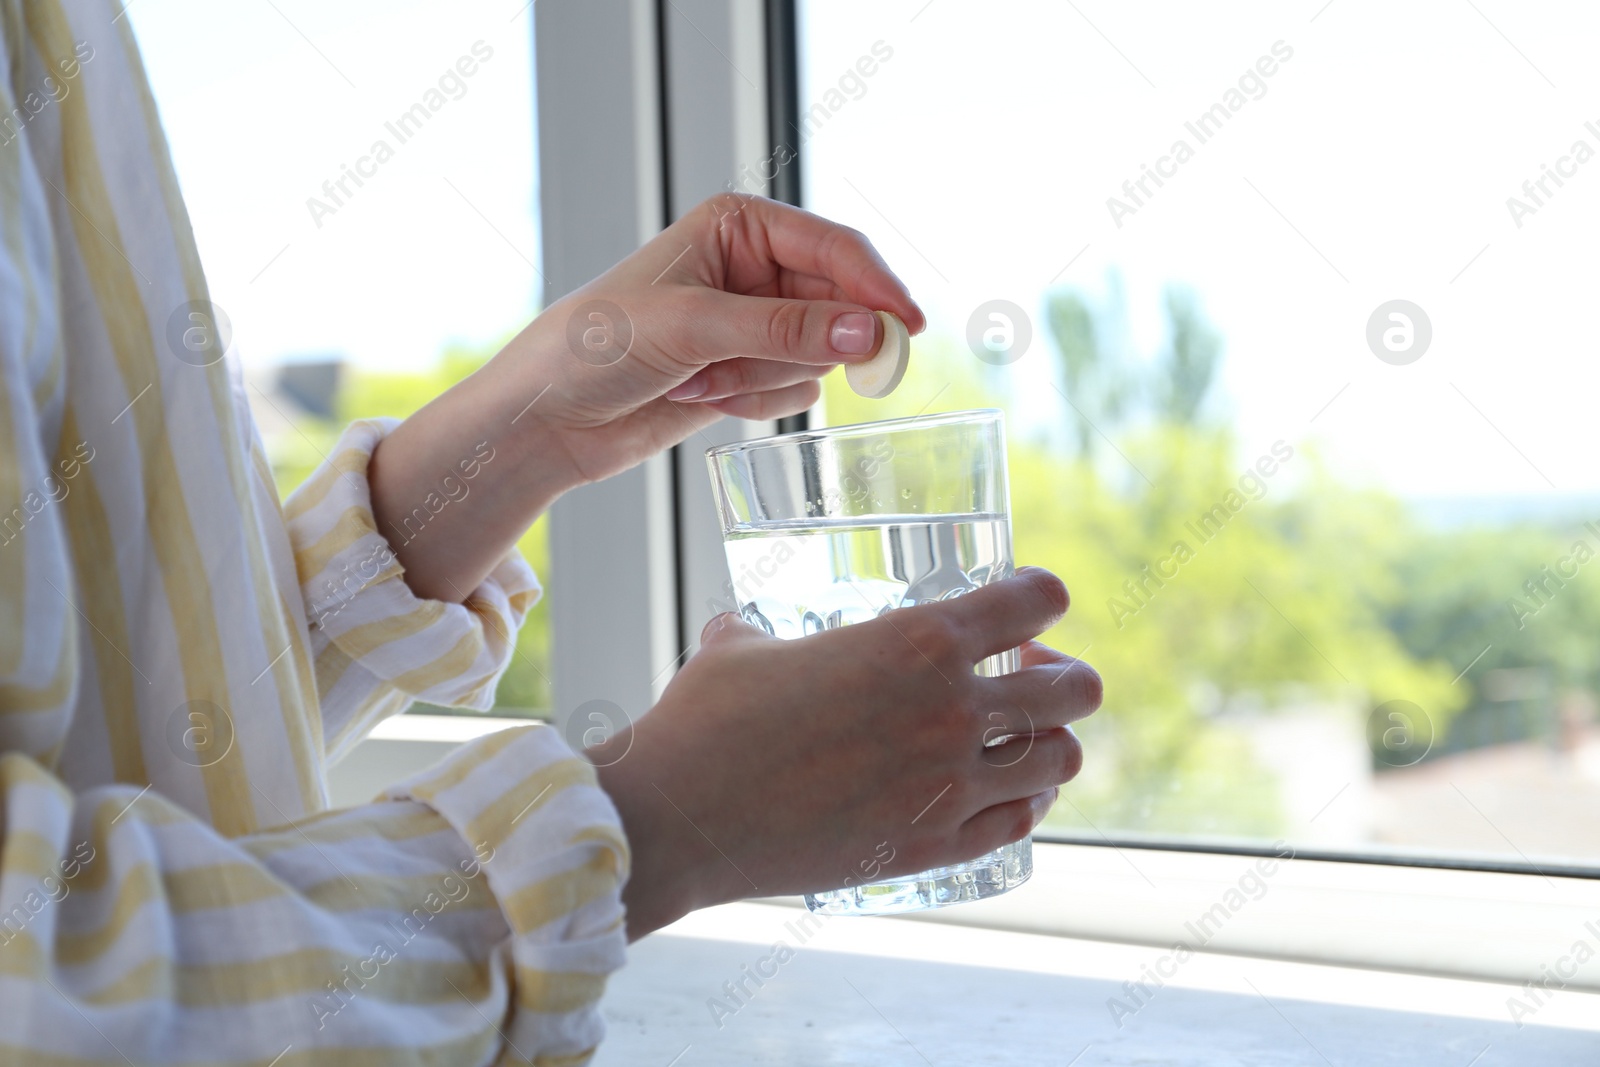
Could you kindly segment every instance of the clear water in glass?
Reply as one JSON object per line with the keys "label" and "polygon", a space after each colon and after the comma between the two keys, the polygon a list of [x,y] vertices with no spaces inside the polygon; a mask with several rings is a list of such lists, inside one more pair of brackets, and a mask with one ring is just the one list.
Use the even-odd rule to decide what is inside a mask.
{"label": "clear water in glass", "polygon": [[[794,638],[875,618],[892,609],[956,597],[1013,572],[1009,526],[1005,515],[977,513],[962,515],[887,515],[742,523],[726,531],[725,546],[734,587],[744,618],[778,637]],[[832,914],[883,914],[937,907],[998,895],[1024,882],[1032,872],[1031,842],[1027,838],[970,861],[917,874],[806,896],[810,910]],[[976,670],[989,677],[1018,669],[1014,650],[984,660]]]}

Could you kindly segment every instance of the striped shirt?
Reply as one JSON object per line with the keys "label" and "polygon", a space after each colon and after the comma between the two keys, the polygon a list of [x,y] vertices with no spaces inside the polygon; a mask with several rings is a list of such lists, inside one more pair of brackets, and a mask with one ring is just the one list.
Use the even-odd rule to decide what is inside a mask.
{"label": "striped shirt", "polygon": [[327,811],[326,764],[413,699],[486,709],[539,585],[515,552],[459,604],[416,598],[374,521],[365,472],[390,421],[353,424],[321,468],[280,507],[235,358],[209,323],[205,280],[137,49],[115,0],[0,0],[0,859],[0,1063],[584,1064],[603,1033],[596,1002],[626,950],[620,890],[630,859],[617,814],[592,772],[549,727],[534,725],[488,736],[362,807]]}

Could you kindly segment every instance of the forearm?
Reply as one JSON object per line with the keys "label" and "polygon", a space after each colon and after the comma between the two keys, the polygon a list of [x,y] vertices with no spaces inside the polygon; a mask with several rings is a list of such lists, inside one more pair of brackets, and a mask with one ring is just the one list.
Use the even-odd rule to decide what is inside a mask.
{"label": "forearm", "polygon": [[[622,888],[621,897],[626,915],[627,938],[631,943],[701,908],[732,901],[756,890],[697,828],[677,803],[639,764],[623,758],[635,738],[621,733],[585,753],[598,764],[597,779],[619,813],[631,852],[631,875]],[[668,785],[684,799],[676,785]]]}
{"label": "forearm", "polygon": [[374,518],[405,570],[406,581],[417,596],[461,603],[560,494],[580,482],[555,435],[547,431],[538,406],[552,399],[539,394],[550,382],[539,380],[536,330],[531,325],[490,363],[416,412],[383,440],[372,455],[368,473]]}
{"label": "forearm", "polygon": [[[551,306],[478,373],[421,410],[384,441],[369,473],[379,532],[392,541],[411,588],[420,596],[459,601],[484,577],[534,519],[564,490],[616,474],[686,439],[726,414],[769,420],[806,409],[818,396],[814,379],[835,365],[871,359],[869,339],[848,325],[875,309],[891,310],[916,331],[926,318],[863,237],[795,209],[752,197],[718,197],[691,211],[616,266]],[[469,486],[453,484],[458,499],[446,496],[444,478],[458,479],[461,463],[472,464],[481,446],[495,457]],[[666,398],[702,371],[708,372],[676,401]]]}

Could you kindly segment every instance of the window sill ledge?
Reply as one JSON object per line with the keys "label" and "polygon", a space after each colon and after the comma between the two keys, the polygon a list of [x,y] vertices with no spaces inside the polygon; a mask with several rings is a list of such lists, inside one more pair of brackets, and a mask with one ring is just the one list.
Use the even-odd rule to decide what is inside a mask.
{"label": "window sill ledge", "polygon": [[329,801],[336,808],[367,803],[394,783],[434,765],[461,744],[504,729],[542,721],[534,718],[514,718],[483,715],[450,715],[400,714],[378,723],[368,735],[328,770]]}
{"label": "window sill ledge", "polygon": [[[631,947],[629,965],[612,977],[604,1004],[609,1030],[596,1066],[654,1063],[701,1067],[751,1063],[839,1065],[930,1062],[1103,1066],[1136,1063],[1304,1065],[1401,1063],[1423,1067],[1592,1064],[1600,1044],[1600,995],[1569,991],[1555,994],[1519,1025],[1508,1014],[1508,999],[1527,995],[1508,985],[1206,953],[1194,954],[1146,998],[1128,986],[1166,955],[1161,949],[893,919],[819,918],[802,927],[805,912],[744,902],[697,913]],[[793,954],[773,958],[778,941]]]}

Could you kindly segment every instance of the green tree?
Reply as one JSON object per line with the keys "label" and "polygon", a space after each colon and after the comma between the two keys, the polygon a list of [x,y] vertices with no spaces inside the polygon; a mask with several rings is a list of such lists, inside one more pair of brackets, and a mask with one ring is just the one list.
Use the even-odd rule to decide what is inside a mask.
{"label": "green tree", "polygon": [[[1113,485],[1094,464],[1012,449],[1012,491],[1017,558],[1051,567],[1064,577],[1073,593],[1073,611],[1046,640],[1095,664],[1106,680],[1106,706],[1079,730],[1093,756],[1051,820],[1068,826],[1259,835],[1281,830],[1273,769],[1252,764],[1247,737],[1214,714],[1219,710],[1253,706],[1264,712],[1311,703],[1338,705],[1359,718],[1376,702],[1402,696],[1433,708],[1443,720],[1461,704],[1450,663],[1414,656],[1386,624],[1401,589],[1389,572],[1386,542],[1399,506],[1380,495],[1349,493],[1323,476],[1313,456],[1295,454],[1272,479],[1240,481],[1249,469],[1228,432],[1164,425],[1122,439],[1118,445],[1151,479]],[[1240,505],[1219,528],[1204,521],[1230,502]]]}
{"label": "green tree", "polygon": [[1137,398],[1137,383],[1117,344],[1126,333],[1119,278],[1112,274],[1111,294],[1104,307],[1097,309],[1084,294],[1074,290],[1062,290],[1048,294],[1045,301],[1045,320],[1061,369],[1062,389],[1067,402],[1066,421],[1071,430],[1077,454],[1092,455],[1100,433],[1112,433]]}
{"label": "green tree", "polygon": [[[1388,624],[1406,589],[1392,568],[1407,526],[1400,504],[1380,494],[1353,492],[1327,476],[1313,454],[1293,454],[1272,477],[1240,482],[1257,457],[1242,457],[1230,431],[1200,422],[1210,377],[1195,373],[1189,379],[1186,423],[1167,417],[1138,430],[1116,429],[1117,453],[1066,455],[1012,432],[1009,451],[1015,559],[1055,570],[1072,589],[1073,610],[1045,639],[1070,654],[1083,654],[1105,677],[1105,708],[1079,728],[1090,758],[1049,821],[1080,830],[1176,832],[1264,836],[1285,831],[1275,768],[1257,765],[1249,735],[1216,711],[1252,705],[1266,712],[1323,701],[1360,720],[1374,703],[1402,696],[1426,707],[1444,723],[1466,696],[1450,683],[1457,668],[1445,658],[1413,651]],[[887,401],[861,401],[834,375],[824,382],[827,423],[835,424],[994,404],[981,366],[961,348],[919,337],[905,384]],[[1189,322],[1188,366],[1203,367],[1208,329],[1195,314]],[[1240,509],[1206,537],[1189,528],[1235,497]],[[1171,577],[1146,576],[1181,543],[1188,558]]]}
{"label": "green tree", "polygon": [[1197,295],[1188,287],[1170,286],[1164,290],[1163,301],[1169,334],[1168,345],[1158,363],[1153,392],[1157,402],[1157,415],[1163,422],[1192,427],[1198,423],[1201,410],[1211,390],[1223,351],[1222,338],[1202,313]]}
{"label": "green tree", "polygon": [[1486,743],[1537,738],[1556,739],[1555,703],[1547,698],[1525,706],[1495,700],[1483,683],[1495,671],[1520,671],[1544,678],[1552,696],[1561,690],[1600,691],[1600,663],[1594,651],[1600,625],[1600,536],[1577,524],[1522,522],[1502,527],[1472,526],[1424,531],[1404,540],[1394,562],[1396,579],[1407,592],[1390,607],[1388,623],[1414,656],[1447,659],[1462,672],[1458,686],[1471,699],[1466,731],[1459,737],[1445,731],[1438,747],[1447,752]]}

